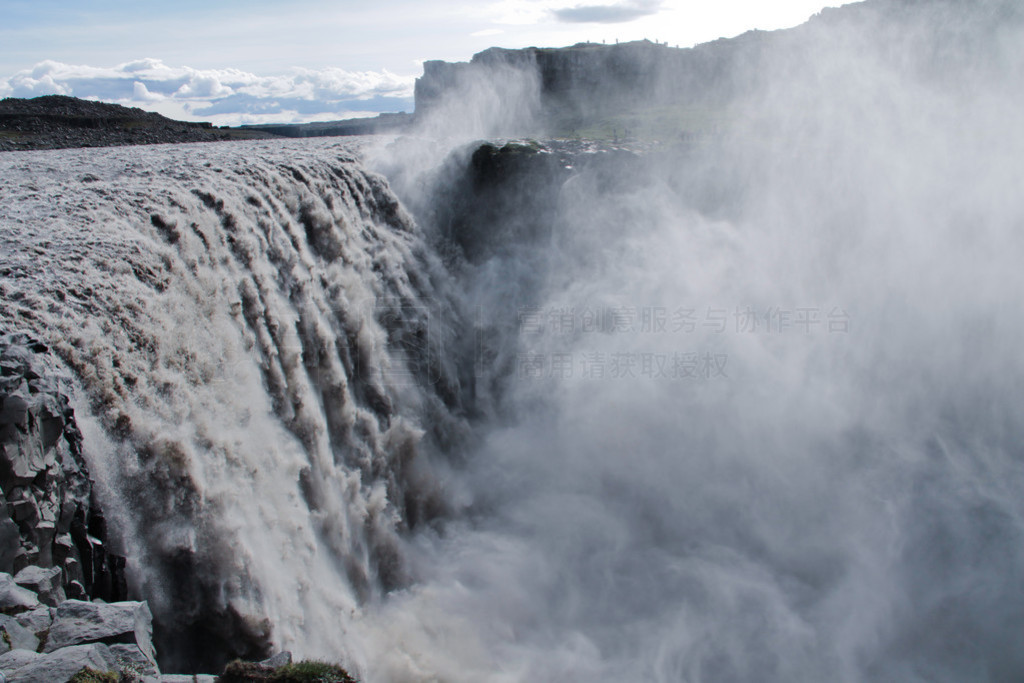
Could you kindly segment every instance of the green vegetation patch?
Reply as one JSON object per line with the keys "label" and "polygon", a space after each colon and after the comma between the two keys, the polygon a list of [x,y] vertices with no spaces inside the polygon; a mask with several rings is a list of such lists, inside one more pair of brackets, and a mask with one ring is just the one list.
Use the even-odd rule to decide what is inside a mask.
{"label": "green vegetation patch", "polygon": [[723,107],[680,104],[622,109],[610,109],[583,117],[566,117],[556,120],[552,137],[622,142],[641,140],[647,141],[658,140],[665,142],[689,141],[696,142],[721,133],[733,127],[735,117]]}
{"label": "green vegetation patch", "polygon": [[356,683],[354,679],[341,667],[327,662],[315,661],[304,661],[283,666],[277,669],[270,680],[279,683]]}
{"label": "green vegetation patch", "polygon": [[69,683],[118,683],[120,676],[118,672],[114,671],[106,671],[102,672],[86,667],[79,671],[70,679]]}
{"label": "green vegetation patch", "polygon": [[342,667],[328,662],[312,660],[285,665],[277,668],[271,668],[257,663],[237,660],[228,664],[224,671],[216,680],[220,683],[358,683]]}

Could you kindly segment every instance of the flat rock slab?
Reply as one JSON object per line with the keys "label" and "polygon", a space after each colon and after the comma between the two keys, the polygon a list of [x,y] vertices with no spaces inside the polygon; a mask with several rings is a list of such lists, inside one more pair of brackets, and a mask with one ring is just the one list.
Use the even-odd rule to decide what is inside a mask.
{"label": "flat rock slab", "polygon": [[53,652],[62,648],[83,643],[136,644],[148,659],[156,661],[152,643],[152,615],[147,604],[143,602],[94,603],[76,600],[67,600],[59,606],[44,651]]}

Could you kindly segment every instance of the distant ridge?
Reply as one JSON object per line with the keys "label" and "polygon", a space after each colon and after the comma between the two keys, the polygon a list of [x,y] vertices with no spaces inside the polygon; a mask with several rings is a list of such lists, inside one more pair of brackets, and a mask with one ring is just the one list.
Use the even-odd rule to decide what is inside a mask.
{"label": "distant ridge", "polygon": [[412,123],[413,115],[404,113],[384,113],[371,117],[299,124],[256,124],[240,126],[241,130],[261,131],[284,137],[309,137],[365,135],[400,132],[406,129]]}
{"label": "distant ridge", "polygon": [[809,59],[827,58],[832,42],[846,35],[871,35],[884,47],[879,58],[935,81],[970,68],[977,59],[992,59],[996,48],[986,42],[1001,26],[1023,20],[1024,4],[1011,0],[866,0],[836,8],[826,8],[796,27],[771,31],[756,30],[683,49],[645,40],[614,44],[582,43],[562,48],[488,49],[474,55],[469,62],[425,61],[423,75],[415,82],[415,116],[418,122],[432,122],[438,129],[453,121],[461,127],[483,120],[493,124],[484,134],[619,135],[632,126],[664,131],[666,119],[676,119],[676,135],[700,134],[714,129],[729,106],[758,94],[765,84],[787,78],[787,72],[800,71]]}
{"label": "distant ridge", "polygon": [[86,100],[60,95],[48,95],[30,99],[10,98],[0,100],[0,151],[172,143],[221,141],[227,139],[269,137],[267,133],[233,131],[215,128],[209,123],[195,123],[172,120],[159,114],[113,104]]}

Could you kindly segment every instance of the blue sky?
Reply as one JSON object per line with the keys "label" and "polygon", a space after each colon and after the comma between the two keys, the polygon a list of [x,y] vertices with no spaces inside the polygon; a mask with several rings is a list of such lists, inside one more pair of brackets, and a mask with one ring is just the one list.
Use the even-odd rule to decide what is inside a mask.
{"label": "blue sky", "polygon": [[796,25],[824,7],[843,3],[818,0],[720,0],[714,3],[685,0],[397,0],[293,0],[177,0],[173,3],[148,0],[0,0],[0,96],[26,97],[57,93],[94,98],[154,110],[179,119],[210,120],[220,125],[248,122],[328,120],[388,111],[411,111],[412,84],[426,58],[461,62],[487,47],[563,46],[585,41],[652,39],[683,47],[756,28],[768,30]]}

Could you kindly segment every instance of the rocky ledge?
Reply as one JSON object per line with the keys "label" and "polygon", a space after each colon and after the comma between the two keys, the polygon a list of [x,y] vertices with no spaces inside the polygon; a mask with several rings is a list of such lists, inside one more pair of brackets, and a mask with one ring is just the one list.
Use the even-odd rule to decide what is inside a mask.
{"label": "rocky ledge", "polygon": [[11,683],[63,683],[75,679],[83,669],[95,672],[117,672],[117,681],[145,683],[162,683],[152,642],[152,616],[146,602],[125,601],[110,603],[70,600],[56,601],[52,583],[39,592],[29,587],[39,585],[36,578],[49,572],[45,568],[29,567],[14,576],[0,572],[0,681]]}

